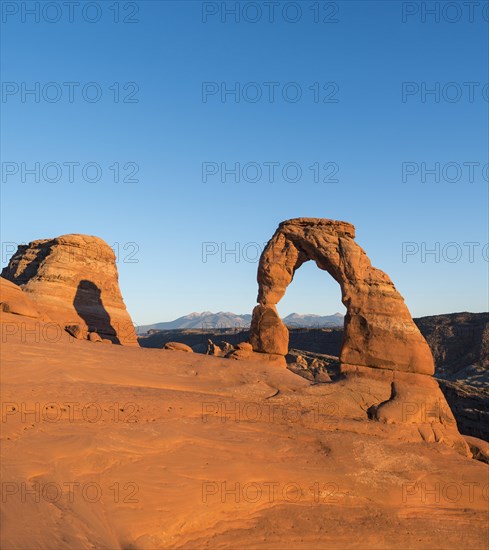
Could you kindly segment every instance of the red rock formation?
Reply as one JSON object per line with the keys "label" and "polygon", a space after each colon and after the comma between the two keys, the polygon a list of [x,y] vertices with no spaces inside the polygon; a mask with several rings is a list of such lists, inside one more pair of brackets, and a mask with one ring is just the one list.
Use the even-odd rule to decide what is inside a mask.
{"label": "red rock formation", "polygon": [[400,436],[431,442],[443,442],[465,455],[470,455],[467,444],[458,431],[454,417],[436,381],[431,376],[434,372],[434,363],[430,348],[414,323],[402,297],[386,274],[372,266],[365,252],[354,240],[354,227],[349,223],[322,219],[300,218],[283,222],[267,245],[260,259],[258,271],[259,303],[254,309],[250,332],[250,341],[255,352],[284,355],[288,352],[288,331],[276,312],[276,305],[283,296],[297,269],[307,260],[314,260],[319,268],[326,271],[339,283],[342,293],[342,300],[347,309],[345,319],[344,338],[340,356],[339,380],[331,383],[335,390],[336,405],[345,417],[352,414],[350,401],[355,394],[355,404],[362,403],[359,417],[385,424],[396,424]]}
{"label": "red rock formation", "polygon": [[24,293],[20,287],[4,278],[0,276],[0,309],[5,312],[37,319],[49,320],[47,316],[39,311],[39,309],[33,301]]}
{"label": "red rock formation", "polygon": [[118,275],[114,252],[106,242],[99,238],[85,235],[69,234],[53,239],[38,240],[19,247],[2,273],[3,277],[20,286],[24,292],[51,319],[64,327],[71,325],[70,330],[78,325],[80,333],[96,332],[100,337],[125,345],[138,345],[133,324],[124,304],[118,283]]}
{"label": "red rock formation", "polygon": [[387,274],[373,267],[364,250],[354,241],[355,231],[353,225],[345,222],[310,218],[300,218],[282,222],[262,254],[258,269],[259,305],[254,308],[250,340],[256,352],[286,355],[288,350],[288,331],[278,316],[275,306],[283,296],[297,269],[307,260],[314,260],[319,268],[328,272],[340,285],[342,292],[342,300],[347,309],[344,339],[340,357],[341,363],[416,373],[433,374],[434,364],[430,349],[412,319],[407,306]]}
{"label": "red rock formation", "polygon": [[180,351],[189,353],[193,353],[193,351],[191,347],[183,343],[177,342],[167,342],[163,347],[163,349],[175,351]]}

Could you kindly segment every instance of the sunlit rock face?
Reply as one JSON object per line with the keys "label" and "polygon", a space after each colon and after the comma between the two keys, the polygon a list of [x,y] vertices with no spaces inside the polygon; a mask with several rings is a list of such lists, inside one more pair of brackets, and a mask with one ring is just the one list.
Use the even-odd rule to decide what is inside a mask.
{"label": "sunlit rock face", "polygon": [[77,328],[80,334],[97,333],[101,338],[125,345],[138,345],[133,323],[124,303],[119,287],[115,253],[110,246],[98,237],[76,234],[70,234],[51,239],[36,240],[26,245],[20,245],[7,266],[2,270],[2,277],[21,287],[24,292],[49,318],[63,327]]}
{"label": "sunlit rock face", "polygon": [[288,350],[288,332],[277,314],[276,305],[284,295],[298,268],[306,261],[313,260],[319,268],[327,272],[339,283],[342,293],[342,301],[346,308],[344,340],[340,357],[342,363],[414,373],[433,374],[434,364],[431,352],[425,340],[414,323],[404,300],[386,273],[372,266],[367,254],[355,241],[355,227],[349,223],[325,219],[298,218],[282,222],[272,238],[268,243],[260,259],[258,271],[258,304],[254,309],[251,330],[251,342],[255,351],[260,352],[286,355]]}

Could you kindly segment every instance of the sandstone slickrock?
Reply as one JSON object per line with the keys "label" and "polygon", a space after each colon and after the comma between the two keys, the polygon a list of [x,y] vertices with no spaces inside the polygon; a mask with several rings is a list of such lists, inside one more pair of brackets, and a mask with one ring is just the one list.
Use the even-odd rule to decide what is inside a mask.
{"label": "sandstone slickrock", "polygon": [[52,239],[37,240],[25,245],[20,245],[7,266],[2,270],[2,276],[21,287],[28,297],[54,321],[64,327],[71,325],[79,325],[82,331],[96,332],[103,338],[125,345],[138,345],[134,327],[126,308],[119,288],[115,254],[109,245],[99,237],[77,234],[69,234]]}
{"label": "sandstone slickrock", "polygon": [[20,287],[4,278],[0,276],[0,298],[1,310],[5,312],[28,317],[48,320],[48,316],[41,313],[35,303],[24,293]]}
{"label": "sandstone slickrock", "polygon": [[355,233],[354,226],[346,222],[312,218],[298,218],[282,222],[263,252],[258,266],[259,303],[254,309],[250,332],[250,340],[255,351],[259,352],[286,355],[288,350],[288,331],[278,315],[275,306],[283,296],[297,269],[306,261],[314,260],[319,268],[328,272],[340,285],[342,292],[342,300],[347,309],[344,338],[340,359],[342,363],[426,374],[434,374],[434,364],[430,349],[413,321],[404,301],[387,274],[373,267],[364,250],[354,241]]}
{"label": "sandstone slickrock", "polygon": [[[7,495],[2,507],[1,548],[234,548],[238,547],[299,548],[440,549],[440,533],[446,550],[487,549],[487,465],[465,457],[436,442],[430,424],[410,423],[399,424],[368,421],[367,408],[390,397],[390,382],[367,375],[341,378],[332,383],[315,384],[266,362],[236,361],[203,355],[115,346],[89,345],[66,337],[65,341],[24,340],[19,331],[0,347],[1,358],[2,402],[8,405],[2,425],[2,482],[20,488],[15,495]],[[92,421],[95,410],[80,406],[62,412],[56,422],[24,419],[23,414],[51,402],[97,404],[103,414],[102,421]],[[66,490],[55,508],[51,497],[43,498],[41,490],[56,484],[63,489],[68,481],[73,486],[74,505],[69,504]],[[81,498],[88,481],[97,481],[106,497],[94,503]],[[114,483],[120,483],[121,499],[112,499]],[[379,375],[393,377],[394,371],[370,368]],[[10,322],[14,315],[0,312],[0,321]],[[57,418],[57,411],[50,408],[49,418]],[[31,491],[24,499],[20,486]],[[38,485],[39,503],[32,493]],[[26,323],[38,323],[26,317]]]}
{"label": "sandstone slickrock", "polygon": [[[489,313],[457,313],[418,318],[413,319],[430,346],[435,362],[435,376],[456,419],[458,427],[461,433],[489,441],[489,346]],[[339,358],[343,336],[343,329],[289,328],[289,354],[293,348],[300,354],[319,354],[322,361],[324,355]],[[191,345],[194,351],[205,353],[208,346],[202,343],[209,338],[215,341],[224,338],[236,347],[240,341],[249,339],[249,331],[229,332],[224,336],[220,330],[208,331],[200,334],[183,330],[165,331],[140,339],[141,346],[161,348],[165,341],[176,340]],[[296,359],[286,358],[292,371],[297,367],[292,366]],[[216,346],[219,356],[226,355]],[[317,372],[313,372],[315,381],[319,380]]]}

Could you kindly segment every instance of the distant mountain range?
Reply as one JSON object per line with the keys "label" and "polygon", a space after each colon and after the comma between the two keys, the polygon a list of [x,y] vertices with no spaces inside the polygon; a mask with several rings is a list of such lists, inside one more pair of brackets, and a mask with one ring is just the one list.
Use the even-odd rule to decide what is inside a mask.
{"label": "distant mountain range", "polygon": [[339,327],[343,327],[344,323],[344,315],[338,312],[331,315],[323,316],[312,314],[303,314],[293,313],[283,318],[284,323],[288,326],[296,328],[316,328]]}
{"label": "distant mountain range", "polygon": [[[149,333],[147,331],[181,329],[196,329],[207,330],[225,328],[245,328],[249,327],[251,320],[251,314],[235,314],[231,312],[222,312],[214,313],[208,311],[204,312],[194,312],[171,321],[138,326],[136,331],[139,335]],[[332,315],[323,316],[311,314],[303,314],[293,313],[282,319],[286,325],[295,328],[303,328],[343,327],[344,315],[340,313],[336,313]]]}

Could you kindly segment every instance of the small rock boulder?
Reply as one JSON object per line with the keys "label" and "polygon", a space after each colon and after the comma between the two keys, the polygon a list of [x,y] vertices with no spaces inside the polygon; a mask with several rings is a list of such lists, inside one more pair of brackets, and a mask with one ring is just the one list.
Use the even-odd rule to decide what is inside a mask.
{"label": "small rock boulder", "polygon": [[218,344],[216,344],[209,338],[206,353],[207,355],[211,355],[219,357],[225,357],[229,354],[233,352],[236,348],[227,342],[222,341]]}
{"label": "small rock boulder", "polygon": [[86,339],[87,337],[87,331],[83,329],[81,325],[79,324],[71,324],[65,326],[65,330],[72,336],[77,339],[82,340]]}
{"label": "small rock boulder", "polygon": [[484,462],[489,464],[489,443],[485,441],[475,437],[463,435],[463,436],[469,447],[474,459]]}
{"label": "small rock boulder", "polygon": [[252,357],[254,355],[253,351],[249,350],[239,349],[234,349],[224,357],[236,360],[248,359]]}
{"label": "small rock boulder", "polygon": [[252,352],[253,350],[253,349],[252,345],[248,342],[239,342],[236,347],[238,350],[242,350]]}
{"label": "small rock boulder", "polygon": [[328,383],[332,381],[330,376],[326,370],[320,369],[322,370],[318,370],[314,376],[314,380],[319,383]]}
{"label": "small rock boulder", "polygon": [[191,347],[185,344],[177,342],[167,342],[163,347],[163,349],[177,351],[181,351],[190,353],[194,353]]}
{"label": "small rock boulder", "polygon": [[89,332],[88,335],[88,340],[92,342],[101,342],[103,341],[99,334],[98,334],[95,332]]}

